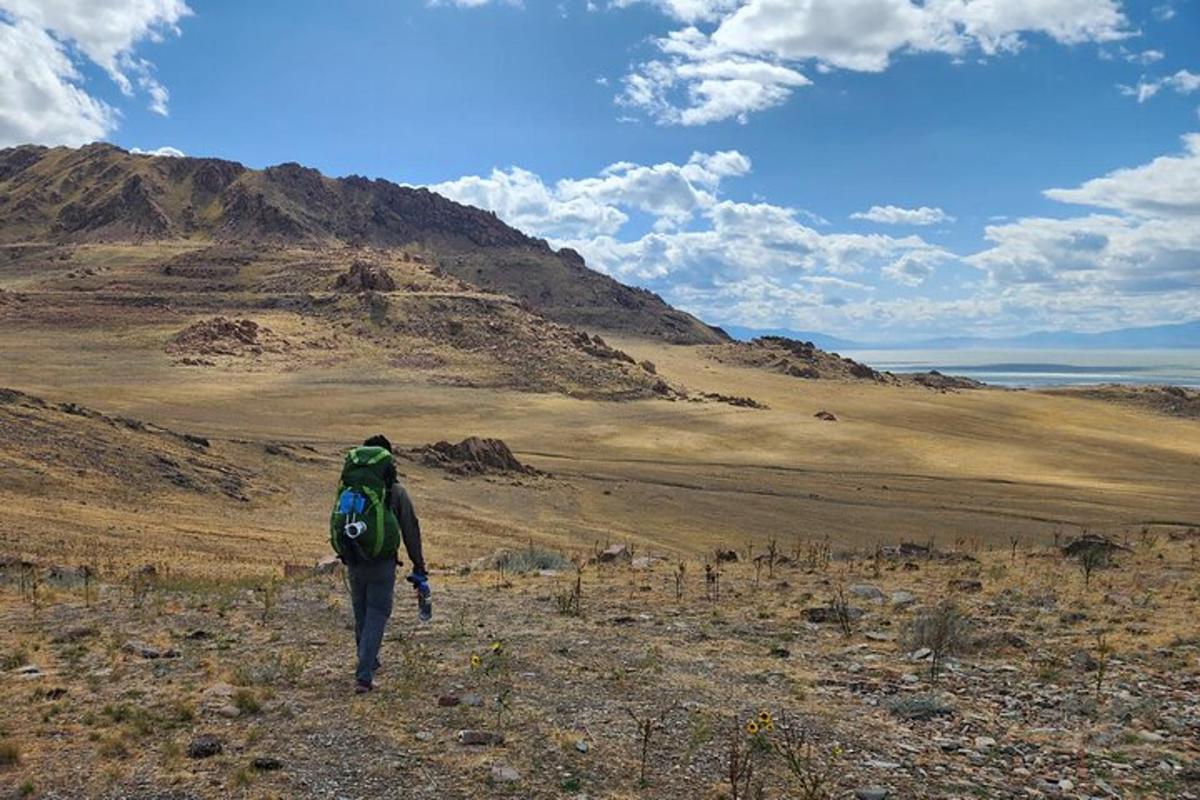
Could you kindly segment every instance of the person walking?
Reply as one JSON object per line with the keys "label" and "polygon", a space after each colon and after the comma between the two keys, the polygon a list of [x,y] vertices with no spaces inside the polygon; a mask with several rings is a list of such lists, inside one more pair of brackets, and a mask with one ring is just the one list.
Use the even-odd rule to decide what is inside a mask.
{"label": "person walking", "polygon": [[431,593],[423,554],[419,521],[408,493],[399,483],[390,441],[384,435],[375,435],[346,454],[330,526],[330,541],[335,552],[346,567],[355,621],[357,660],[355,675],[355,693],[366,693],[375,689],[374,674],[380,667],[379,654],[387,621],[392,613],[400,544],[402,540],[412,567],[406,578],[417,594],[419,619],[429,621],[432,615]]}

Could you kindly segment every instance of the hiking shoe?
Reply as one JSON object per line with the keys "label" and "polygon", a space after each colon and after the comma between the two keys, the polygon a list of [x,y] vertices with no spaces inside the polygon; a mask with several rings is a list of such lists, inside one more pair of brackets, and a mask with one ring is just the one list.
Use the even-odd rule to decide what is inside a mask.
{"label": "hiking shoe", "polygon": [[369,681],[356,681],[355,690],[354,690],[356,694],[364,694],[370,692],[376,688],[374,683]]}

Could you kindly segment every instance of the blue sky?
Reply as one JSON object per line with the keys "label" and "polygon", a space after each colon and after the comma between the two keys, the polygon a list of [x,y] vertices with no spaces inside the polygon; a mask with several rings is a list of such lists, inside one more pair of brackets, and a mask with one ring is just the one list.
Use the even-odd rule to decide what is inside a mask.
{"label": "blue sky", "polygon": [[76,144],[102,138],[126,147],[225,157],[257,167],[294,160],[333,175],[360,174],[433,187],[454,198],[493,209],[523,230],[580,250],[596,268],[650,289],[713,323],[810,330],[872,340],[948,334],[1012,334],[1047,328],[1087,330],[1182,321],[1200,316],[1200,8],[1199,0],[924,0],[625,0],[377,2],[146,0],[0,0],[0,143]]}

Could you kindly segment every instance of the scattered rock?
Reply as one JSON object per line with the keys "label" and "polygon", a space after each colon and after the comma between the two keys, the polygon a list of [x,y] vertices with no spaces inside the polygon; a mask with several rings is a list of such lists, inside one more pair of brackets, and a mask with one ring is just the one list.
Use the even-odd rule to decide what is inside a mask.
{"label": "scattered rock", "polygon": [[716,562],[737,562],[739,559],[739,555],[735,550],[729,549],[718,549],[715,553]]}
{"label": "scattered rock", "polygon": [[881,786],[869,786],[860,788],[854,790],[856,800],[888,800],[891,796],[889,789]]}
{"label": "scattered rock", "polygon": [[520,773],[515,769],[507,765],[500,764],[492,765],[490,773],[492,780],[499,782],[508,783],[519,781],[521,777]]}
{"label": "scattered rock", "polygon": [[97,636],[99,632],[97,628],[93,626],[76,626],[62,632],[53,637],[50,641],[54,644],[61,644],[74,643],[92,637]]}
{"label": "scattered rock", "polygon": [[282,769],[283,763],[278,759],[273,757],[261,756],[253,759],[251,763],[252,767],[259,771],[276,771]]}
{"label": "scattered rock", "polygon": [[590,746],[586,739],[580,739],[575,742],[575,749],[581,753],[585,753],[589,752]]}
{"label": "scattered rock", "polygon": [[1069,657],[1068,660],[1070,664],[1076,671],[1083,672],[1093,672],[1099,669],[1099,662],[1093,657],[1091,653],[1082,649],[1074,651]]}
{"label": "scattered rock", "polygon": [[341,563],[337,556],[330,555],[324,557],[318,561],[313,570],[316,574],[321,575],[333,574],[341,565]]}
{"label": "scattered rock", "polygon": [[891,593],[890,598],[892,606],[896,609],[903,609],[911,606],[916,603],[916,598],[912,593],[902,590],[896,590]]}
{"label": "scattered rock", "polygon": [[466,706],[471,707],[480,707],[483,705],[484,701],[482,696],[476,693],[466,693],[461,698],[461,703]]}
{"label": "scattered rock", "polygon": [[163,658],[169,659],[178,657],[178,652],[170,648],[162,650],[138,641],[132,640],[125,643],[122,647],[122,651],[146,659],[151,660]]}
{"label": "scattered rock", "polygon": [[861,598],[875,602],[883,602],[885,596],[882,590],[876,586],[868,584],[856,584],[848,587],[847,592]]}
{"label": "scattered rock", "polygon": [[452,695],[442,695],[437,698],[437,705],[440,707],[454,707],[459,705],[461,701],[459,696],[450,694]]}
{"label": "scattered rock", "polygon": [[[838,614],[832,607],[828,606],[807,607],[801,612],[807,621],[818,624],[833,623],[838,621]],[[856,620],[862,617],[864,613],[862,609],[852,606],[848,606],[845,610],[846,616],[851,620]]]}
{"label": "scattered rock", "polygon": [[973,579],[953,579],[948,582],[948,585],[952,590],[964,593],[977,593],[982,591],[983,585],[981,581]]}
{"label": "scattered rock", "polygon": [[814,417],[822,421],[835,422],[839,419],[832,413],[825,410],[821,410],[814,414]]}
{"label": "scattered rock", "polygon": [[503,745],[505,738],[502,733],[484,730],[460,730],[457,735],[457,739],[462,745],[479,746]]}
{"label": "scattered rock", "polygon": [[614,562],[619,560],[624,561],[630,561],[632,557],[631,552],[627,545],[619,544],[614,544],[606,548],[598,554],[598,561],[606,563]]}
{"label": "scattered rock", "polygon": [[190,758],[197,759],[202,759],[211,757],[220,754],[223,750],[223,745],[221,740],[214,735],[204,734],[196,737],[190,742],[187,749],[187,753]]}

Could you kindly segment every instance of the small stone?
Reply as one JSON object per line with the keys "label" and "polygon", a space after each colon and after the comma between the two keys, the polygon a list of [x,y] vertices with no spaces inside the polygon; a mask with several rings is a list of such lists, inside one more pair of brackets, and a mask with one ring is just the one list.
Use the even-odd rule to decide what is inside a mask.
{"label": "small stone", "polygon": [[507,765],[499,764],[491,766],[491,776],[494,781],[509,783],[519,781],[521,777],[520,773],[515,769]]}
{"label": "small stone", "polygon": [[339,559],[335,556],[330,555],[322,558],[316,564],[313,569],[316,574],[321,575],[330,574],[336,571],[340,567],[341,563]]}
{"label": "small stone", "polygon": [[483,730],[460,730],[457,735],[457,738],[460,743],[466,745],[478,746],[499,745],[504,743],[504,736],[502,733]]}
{"label": "small stone", "polygon": [[890,598],[892,606],[896,609],[901,609],[906,608],[915,604],[916,600],[915,596],[910,592],[902,590],[898,590],[891,593]]}
{"label": "small stone", "polygon": [[425,731],[419,731],[415,734],[415,738],[420,741],[425,742],[433,740],[434,736],[433,732]]}
{"label": "small stone", "polygon": [[995,747],[996,741],[994,738],[986,736],[977,736],[974,741],[974,745],[977,750],[985,751]]}
{"label": "small stone", "polygon": [[74,643],[86,638],[94,637],[99,633],[98,629],[92,626],[77,626],[69,629],[57,635],[51,639],[51,643],[56,644]]}
{"label": "small stone", "polygon": [[981,581],[972,579],[954,579],[949,581],[948,585],[952,590],[964,593],[978,593],[982,591],[983,585]]}
{"label": "small stone", "polygon": [[471,707],[479,707],[483,705],[484,701],[483,697],[476,693],[467,693],[462,696],[461,699],[462,704]]}
{"label": "small stone", "polygon": [[632,559],[632,555],[629,549],[626,545],[616,544],[608,547],[599,554],[598,560],[602,562],[613,562],[619,560],[623,560],[628,561]]}
{"label": "small stone", "polygon": [[578,739],[575,744],[575,748],[578,752],[582,753],[586,753],[589,751],[590,747],[588,743],[585,739]]}
{"label": "small stone", "polygon": [[437,698],[437,705],[440,707],[453,707],[458,706],[461,702],[459,697],[455,695],[442,695]]}
{"label": "small stone", "polygon": [[926,647],[922,647],[910,654],[910,659],[916,661],[924,660],[930,658],[932,655],[932,650]]}
{"label": "small stone", "polygon": [[215,736],[206,734],[195,737],[188,745],[187,753],[190,758],[197,759],[207,758],[221,753],[223,749],[222,741]]}
{"label": "small stone", "polygon": [[231,719],[239,717],[242,711],[235,705],[231,704],[226,704],[220,706],[215,709],[215,713],[220,716]]}
{"label": "small stone", "polygon": [[849,586],[847,591],[852,594],[861,598],[875,602],[882,602],[885,596],[881,589],[873,585],[867,584],[857,584]]}
{"label": "small stone", "polygon": [[253,759],[251,763],[253,768],[260,771],[276,771],[282,769],[282,763],[278,758],[264,756],[260,756]]}
{"label": "small stone", "polygon": [[145,659],[151,660],[163,658],[173,658],[178,657],[178,653],[172,649],[162,650],[136,640],[131,640],[122,645],[122,650],[127,653],[139,656]]}
{"label": "small stone", "polygon": [[890,796],[890,791],[886,787],[878,786],[869,786],[855,789],[855,796],[856,800],[887,800]]}

